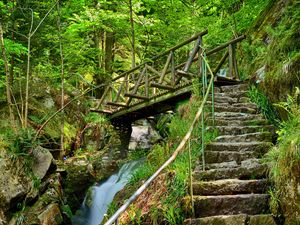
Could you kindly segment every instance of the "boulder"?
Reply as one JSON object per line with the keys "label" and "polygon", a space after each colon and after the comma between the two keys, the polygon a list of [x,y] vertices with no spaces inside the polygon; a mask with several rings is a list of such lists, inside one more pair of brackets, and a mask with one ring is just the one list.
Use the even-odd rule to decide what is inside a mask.
{"label": "boulder", "polygon": [[32,153],[35,158],[34,165],[33,163],[32,170],[34,174],[34,175],[41,179],[43,179],[48,171],[53,161],[53,157],[51,153],[46,149],[41,147],[42,146],[39,146],[35,148]]}
{"label": "boulder", "polygon": [[62,224],[63,220],[61,212],[58,204],[57,203],[53,203],[48,206],[45,211],[41,213],[38,217],[41,223],[41,225],[57,225]]}
{"label": "boulder", "polygon": [[[0,208],[3,214],[10,208],[15,206],[18,202],[18,200],[20,200],[25,197],[25,196],[28,192],[29,191],[30,187],[28,180],[27,181],[25,177],[21,177],[15,173],[17,172],[13,170],[14,166],[13,166],[11,161],[6,159],[1,158],[3,159],[0,159]],[[0,220],[2,216],[0,211]]]}

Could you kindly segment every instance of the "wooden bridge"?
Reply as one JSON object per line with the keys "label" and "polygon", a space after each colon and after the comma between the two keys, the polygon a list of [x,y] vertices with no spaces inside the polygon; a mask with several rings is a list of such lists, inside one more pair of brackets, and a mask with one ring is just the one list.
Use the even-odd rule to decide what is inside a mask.
{"label": "wooden bridge", "polygon": [[210,63],[214,68],[213,73],[217,74],[223,66],[227,66],[228,76],[224,77],[220,76],[215,76],[215,85],[222,85],[235,84],[239,82],[239,76],[236,57],[236,44],[245,38],[245,36],[241,36],[234,39],[211,50],[205,50],[203,43],[203,38],[209,31],[204,31],[158,55],[151,60],[143,63],[138,66],[115,77],[106,88],[102,97],[96,104],[92,111],[108,114],[111,120],[124,121],[131,122],[135,120],[157,114],[172,109],[180,101],[189,98],[195,85],[193,85],[193,81],[204,75],[202,68],[204,64],[201,55],[205,56]]}

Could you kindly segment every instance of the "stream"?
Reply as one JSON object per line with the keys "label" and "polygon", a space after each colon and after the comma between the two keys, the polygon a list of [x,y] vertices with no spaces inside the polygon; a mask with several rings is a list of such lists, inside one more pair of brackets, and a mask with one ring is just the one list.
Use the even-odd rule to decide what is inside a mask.
{"label": "stream", "polygon": [[83,202],[81,207],[72,218],[72,225],[98,225],[102,222],[103,218],[107,211],[110,204],[113,200],[114,196],[121,190],[123,189],[125,185],[129,182],[131,176],[136,168],[141,164],[142,160],[138,160],[136,161],[132,161],[125,164],[121,168],[118,173],[111,176],[105,181],[101,183],[97,183],[91,187],[89,189]]}

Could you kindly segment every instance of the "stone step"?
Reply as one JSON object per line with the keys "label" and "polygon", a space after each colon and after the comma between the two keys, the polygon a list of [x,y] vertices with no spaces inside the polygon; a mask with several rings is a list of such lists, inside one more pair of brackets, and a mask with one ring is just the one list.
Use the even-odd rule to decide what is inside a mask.
{"label": "stone step", "polygon": [[189,219],[185,220],[183,224],[186,225],[276,225],[276,223],[272,215],[270,214],[250,215],[243,214],[239,214],[237,215],[222,215],[207,217],[201,218],[197,218]]}
{"label": "stone step", "polygon": [[268,142],[260,142],[255,141],[251,142],[212,142],[206,145],[205,148],[206,151],[224,151],[229,152],[227,151],[242,152],[254,152],[258,154],[264,154],[272,147],[272,143]]}
{"label": "stone step", "polygon": [[242,107],[236,107],[232,105],[231,105],[227,104],[229,105],[223,106],[215,105],[214,110],[216,112],[235,112],[244,113],[255,114],[257,113],[257,109],[250,108],[241,106]]}
{"label": "stone step", "polygon": [[[215,93],[214,100],[215,103],[234,104],[238,104],[249,103],[251,102],[249,98],[247,97],[237,97],[237,95],[216,95]],[[208,96],[208,101],[212,101],[212,95]],[[231,97],[232,96],[234,97]]]}
{"label": "stone step", "polygon": [[[268,125],[268,121],[264,119],[257,119],[241,120],[243,121],[237,120],[229,120],[225,118],[226,119],[220,118],[215,118],[214,124],[213,122],[213,121],[210,117],[207,121],[207,124],[210,126],[214,125],[213,124],[216,126],[246,126],[263,125]],[[262,118],[261,115],[260,118]]]}
{"label": "stone step", "polygon": [[271,132],[254,132],[256,133],[252,133],[237,135],[223,135],[219,136],[214,140],[217,142],[244,142],[259,141],[263,141],[272,142],[273,136]]}
{"label": "stone step", "polygon": [[[238,99],[237,98],[233,98],[226,96],[215,96],[214,101],[215,103],[219,103],[230,104],[238,103]],[[208,98],[209,103],[210,102],[212,101],[212,97],[210,95]]]}
{"label": "stone step", "polygon": [[258,114],[253,114],[238,112],[233,112],[224,111],[220,112],[215,112],[214,117],[215,115],[215,119],[220,120],[233,120],[237,121],[254,120],[259,120],[264,119],[262,115]]}
{"label": "stone step", "polygon": [[[214,102],[215,107],[216,106],[225,107],[229,106],[236,107],[241,107],[252,108],[257,110],[258,108],[256,104],[252,103],[230,103],[232,104],[228,103],[224,103]],[[211,101],[207,101],[207,105],[211,105],[212,103]]]}
{"label": "stone step", "polygon": [[234,85],[222,86],[220,87],[221,91],[221,92],[225,93],[229,93],[244,92],[248,91],[249,87],[249,85],[247,84],[237,84],[239,85]]}
{"label": "stone step", "polygon": [[242,161],[252,158],[258,157],[259,155],[254,152],[250,151],[246,152],[226,151],[205,151],[205,161],[207,164],[211,164],[234,161],[238,164]]}
{"label": "stone step", "polygon": [[238,195],[228,195],[206,196],[202,196],[196,195],[193,197],[194,203],[195,217],[204,217],[220,215],[226,215],[245,214],[254,215],[264,213],[269,213],[269,194],[240,194]]}
{"label": "stone step", "polygon": [[213,126],[207,127],[208,132],[209,131],[212,131],[216,129],[217,130],[219,135],[237,135],[249,133],[253,133],[257,132],[268,131],[274,133],[275,133],[275,129],[274,126],[270,125],[264,126],[238,126],[234,125],[236,126],[219,126],[211,127]]}
{"label": "stone step", "polygon": [[267,176],[268,166],[265,164],[261,164],[258,159],[250,159],[242,161],[240,166],[235,168],[230,168],[212,169],[204,171],[200,169],[201,167],[195,169],[193,173],[193,179],[196,180],[200,181],[201,180],[206,181],[222,179],[235,179],[233,178],[240,179],[257,179],[266,178]]}
{"label": "stone step", "polygon": [[[218,163],[208,163],[210,164],[206,163],[205,166],[206,170],[213,169],[230,168],[234,168],[239,167],[239,165],[234,159],[233,161],[229,161]],[[198,168],[204,169],[203,168],[201,164],[200,165],[199,163]]]}
{"label": "stone step", "polygon": [[223,92],[217,91],[219,92],[215,92],[214,95],[216,98],[219,97],[227,97],[236,98],[247,97],[248,95],[248,91],[244,91],[228,92]]}
{"label": "stone step", "polygon": [[225,180],[208,181],[204,182],[193,182],[193,193],[196,195],[230,195],[237,194],[258,193],[264,193],[268,190],[269,186],[269,183],[267,179],[251,180],[228,179],[227,179],[223,179]]}

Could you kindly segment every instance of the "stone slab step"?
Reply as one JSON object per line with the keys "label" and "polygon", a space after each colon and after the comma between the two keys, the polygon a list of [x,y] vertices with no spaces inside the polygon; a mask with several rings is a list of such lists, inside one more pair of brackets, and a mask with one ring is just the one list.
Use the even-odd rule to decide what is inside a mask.
{"label": "stone slab step", "polygon": [[227,151],[244,152],[250,152],[248,151],[254,152],[258,154],[264,154],[272,147],[272,143],[270,142],[260,142],[255,141],[251,142],[212,142],[206,145],[205,148],[206,151],[224,151],[229,152]]}
{"label": "stone slab step", "polygon": [[[238,99],[237,98],[233,98],[229,96],[216,96],[215,94],[214,101],[216,103],[220,103],[229,104],[238,103]],[[212,96],[209,96],[208,98],[208,102],[209,100],[211,103],[212,99]]]}
{"label": "stone slab step", "polygon": [[217,91],[219,92],[215,92],[215,97],[227,97],[236,98],[247,97],[248,95],[248,91],[243,91],[229,92],[225,92]]}
{"label": "stone slab step", "polygon": [[254,152],[250,151],[246,152],[228,151],[205,151],[205,161],[207,164],[211,164],[234,161],[238,164],[242,161],[252,158],[258,157],[259,155]]}
{"label": "stone slab step", "polygon": [[[228,168],[234,168],[239,167],[238,163],[234,160],[232,161],[230,161],[218,163],[213,163],[207,164],[206,162],[205,166],[206,170],[213,169]],[[203,168],[201,164],[200,165],[199,163],[198,168],[202,169]]]}
{"label": "stone slab step", "polygon": [[[214,102],[215,107],[216,106],[225,107],[229,106],[236,107],[243,107],[255,109],[257,110],[258,108],[256,104],[252,103],[224,103]],[[211,101],[207,101],[207,105],[211,105],[212,103]]]}
{"label": "stone slab step", "polygon": [[247,84],[237,84],[239,85],[234,85],[222,86],[220,87],[221,91],[221,92],[228,93],[244,92],[245,92],[249,89],[249,85]]}
{"label": "stone slab step", "polygon": [[234,120],[238,121],[253,120],[259,120],[264,119],[262,115],[258,114],[253,114],[238,112],[232,112],[225,111],[221,112],[215,112],[215,119],[224,120]]}
{"label": "stone slab step", "polygon": [[260,118],[258,119],[239,120],[227,120],[229,119],[218,117],[220,118],[215,118],[215,120],[213,124],[213,120],[211,118],[207,120],[207,124],[210,126],[214,124],[216,127],[217,126],[246,126],[251,125],[249,126],[258,125],[268,125],[268,121],[264,119],[260,116]]}
{"label": "stone slab step", "polygon": [[268,190],[269,186],[269,183],[267,179],[251,180],[228,179],[223,179],[225,180],[208,181],[204,182],[193,182],[193,193],[196,195],[226,195],[254,193],[264,193]]}
{"label": "stone slab step", "polygon": [[259,132],[264,131],[268,131],[274,133],[275,133],[275,129],[274,126],[270,125],[260,126],[240,126],[234,125],[236,126],[211,126],[207,127],[208,132],[209,131],[218,130],[218,134],[221,135],[238,135],[242,134]]}
{"label": "stone slab step", "polygon": [[237,112],[244,113],[255,114],[257,113],[257,109],[249,108],[244,106],[236,107],[238,106],[229,105],[223,106],[215,105],[214,109],[216,113],[217,112]]}
{"label": "stone slab step", "polygon": [[237,215],[221,215],[209,217],[199,218],[189,219],[185,220],[183,224],[186,225],[276,225],[276,223],[272,215],[269,214],[251,215],[250,216],[245,214],[239,214]]}
{"label": "stone slab step", "polygon": [[204,171],[200,169],[201,167],[195,169],[193,173],[193,180],[204,181],[208,181],[222,179],[258,179],[265,178],[267,177],[268,167],[266,164],[261,164],[258,159],[250,159],[242,161],[240,166],[235,168],[230,168],[212,169]]}
{"label": "stone slab step", "polygon": [[217,142],[246,142],[257,141],[261,141],[272,142],[273,136],[271,132],[254,132],[256,133],[252,133],[237,135],[225,135],[219,136],[214,140]]}
{"label": "stone slab step", "polygon": [[240,194],[238,195],[228,195],[206,196],[202,196],[196,195],[193,197],[194,203],[195,217],[204,217],[220,215],[228,215],[245,214],[254,215],[264,213],[269,213],[269,194]]}

